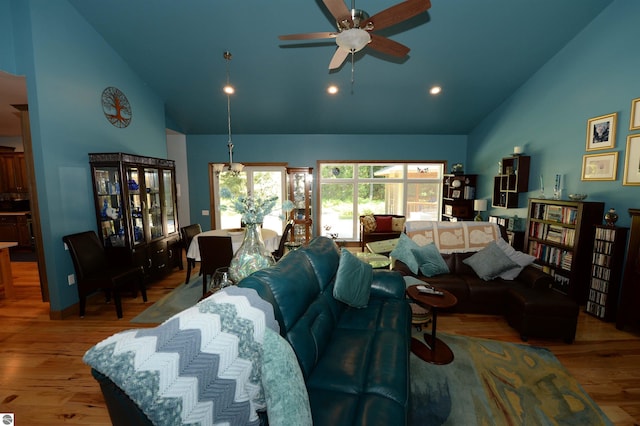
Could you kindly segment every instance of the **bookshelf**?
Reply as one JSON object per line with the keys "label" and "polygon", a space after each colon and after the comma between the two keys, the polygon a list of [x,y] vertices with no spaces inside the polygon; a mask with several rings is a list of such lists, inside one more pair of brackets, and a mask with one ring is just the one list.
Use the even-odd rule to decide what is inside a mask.
{"label": "bookshelf", "polygon": [[442,216],[442,220],[446,221],[469,220],[473,220],[474,216],[473,203],[475,196],[475,192],[477,175],[473,174],[445,174],[443,183]]}
{"label": "bookshelf", "polygon": [[598,202],[583,202],[545,199],[529,199],[528,214],[524,246],[526,252],[536,257],[536,265],[554,277],[553,289],[568,295],[581,304],[586,303],[590,279],[590,269],[585,265],[591,265],[595,230],[594,226],[602,223],[604,208],[604,203]]}
{"label": "bookshelf", "polygon": [[627,238],[628,228],[597,225],[595,231],[588,299],[586,305],[586,312],[606,321],[613,321],[616,315],[619,288]]}

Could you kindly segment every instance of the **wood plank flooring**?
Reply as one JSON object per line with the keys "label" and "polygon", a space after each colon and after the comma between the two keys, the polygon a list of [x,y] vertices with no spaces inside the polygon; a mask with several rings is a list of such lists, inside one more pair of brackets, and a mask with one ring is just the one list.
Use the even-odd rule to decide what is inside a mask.
{"label": "wood plank flooring", "polygon": [[[123,297],[124,318],[118,321],[113,304],[105,304],[100,296],[88,301],[86,318],[74,317],[59,321],[49,320],[49,304],[41,302],[36,263],[14,262],[12,266],[16,296],[14,300],[0,299],[0,413],[15,413],[16,425],[45,426],[61,424],[95,426],[111,424],[99,387],[81,358],[89,347],[117,331],[142,326],[128,321],[183,282],[186,272],[177,270],[166,278],[151,285],[148,290],[149,302],[143,303],[141,298]],[[605,323],[581,312],[576,340],[571,346],[562,342],[531,339],[528,344],[547,347],[552,351],[616,425],[640,425],[640,335],[636,332],[619,331],[610,323]],[[522,343],[517,334],[501,317],[485,315],[440,314],[437,331]]]}

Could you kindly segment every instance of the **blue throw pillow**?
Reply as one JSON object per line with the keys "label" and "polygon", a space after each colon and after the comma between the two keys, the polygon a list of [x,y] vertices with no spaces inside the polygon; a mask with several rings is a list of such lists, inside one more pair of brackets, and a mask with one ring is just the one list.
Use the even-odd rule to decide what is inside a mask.
{"label": "blue throw pillow", "polygon": [[393,259],[399,260],[405,264],[413,274],[418,274],[419,266],[418,262],[412,252],[413,249],[419,249],[420,247],[409,237],[405,233],[401,233],[399,239],[398,243],[394,249],[389,255]]}
{"label": "blue throw pillow", "polygon": [[503,272],[513,268],[519,268],[518,264],[514,262],[505,254],[503,250],[499,248],[495,241],[491,241],[487,246],[473,255],[463,260],[463,262],[471,267],[481,279],[488,281],[497,277]]}
{"label": "blue throw pillow", "polygon": [[360,260],[354,255],[346,249],[342,247],[340,260],[333,291],[333,296],[337,299],[353,307],[360,308],[366,307],[368,303],[373,275],[373,270],[372,266]]}
{"label": "blue throw pillow", "polygon": [[448,266],[442,257],[438,249],[433,242],[423,246],[411,250],[419,266],[420,273],[427,277],[431,277],[442,274],[446,274],[450,272]]}

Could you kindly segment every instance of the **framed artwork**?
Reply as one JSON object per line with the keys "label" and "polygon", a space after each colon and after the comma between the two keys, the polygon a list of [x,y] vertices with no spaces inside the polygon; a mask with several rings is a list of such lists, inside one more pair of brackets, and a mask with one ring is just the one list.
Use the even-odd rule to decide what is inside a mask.
{"label": "framed artwork", "polygon": [[618,156],[618,151],[598,154],[588,154],[583,156],[582,175],[581,180],[586,181],[612,181],[616,180],[616,176]]}
{"label": "framed artwork", "polygon": [[452,198],[460,198],[461,194],[461,191],[459,190],[453,190],[452,193]]}
{"label": "framed artwork", "polygon": [[623,183],[623,185],[640,185],[640,133],[635,135],[629,135],[627,139]]}
{"label": "framed artwork", "polygon": [[615,134],[617,118],[617,113],[613,113],[611,114],[605,115],[589,119],[587,124],[587,128],[586,151],[593,151],[597,150],[610,149],[615,147]]}
{"label": "framed artwork", "polygon": [[631,112],[630,125],[629,130],[640,130],[640,98],[632,99],[631,108]]}

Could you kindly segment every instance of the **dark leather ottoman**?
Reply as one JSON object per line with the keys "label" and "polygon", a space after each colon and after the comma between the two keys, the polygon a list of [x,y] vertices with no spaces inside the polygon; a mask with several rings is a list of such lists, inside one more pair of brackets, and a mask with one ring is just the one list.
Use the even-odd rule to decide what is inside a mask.
{"label": "dark leather ottoman", "polygon": [[506,317],[509,324],[519,332],[523,341],[527,341],[528,337],[553,338],[561,338],[568,343],[572,343],[575,338],[579,309],[578,304],[567,296],[551,289],[545,290],[522,287],[509,288],[506,297]]}

